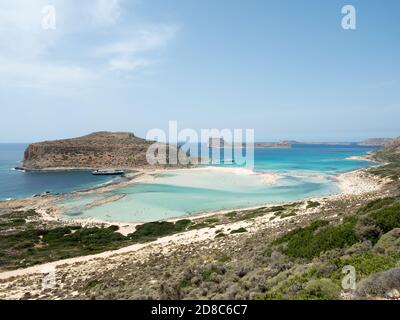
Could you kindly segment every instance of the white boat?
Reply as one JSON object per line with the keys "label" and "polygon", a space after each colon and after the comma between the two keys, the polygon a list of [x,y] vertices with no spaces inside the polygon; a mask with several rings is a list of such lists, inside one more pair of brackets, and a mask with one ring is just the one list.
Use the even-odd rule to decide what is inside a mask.
{"label": "white boat", "polygon": [[96,170],[91,173],[94,175],[123,175],[125,172],[122,170]]}

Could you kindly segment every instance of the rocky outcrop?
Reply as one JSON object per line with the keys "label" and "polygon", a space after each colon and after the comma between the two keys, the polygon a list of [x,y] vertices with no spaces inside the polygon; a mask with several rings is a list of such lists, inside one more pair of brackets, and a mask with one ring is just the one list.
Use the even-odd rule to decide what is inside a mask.
{"label": "rocky outcrop", "polygon": [[396,163],[400,163],[400,138],[396,138],[385,144],[385,146],[381,149],[375,152],[373,158],[379,161]]}
{"label": "rocky outcrop", "polygon": [[358,145],[363,146],[384,146],[392,142],[395,139],[387,138],[370,138],[372,139],[367,139],[358,143]]}
{"label": "rocky outcrop", "polygon": [[[246,147],[246,143],[234,143],[232,144],[227,142],[222,138],[211,138],[213,137],[209,138],[208,147],[211,148],[219,149],[226,148],[242,148]],[[291,148],[293,144],[286,142],[259,142],[254,144],[255,148]]]}
{"label": "rocky outcrop", "polygon": [[292,144],[287,142],[269,143],[267,142],[259,142],[261,143],[256,143],[255,146],[257,148],[291,148],[292,146]]}
{"label": "rocky outcrop", "polygon": [[[40,142],[29,145],[24,154],[23,167],[27,169],[82,168],[105,168],[126,168],[124,169],[149,166],[146,157],[147,149],[155,142],[136,137],[133,133],[121,132],[97,132],[82,137],[70,139]],[[170,146],[172,149],[177,147]]]}

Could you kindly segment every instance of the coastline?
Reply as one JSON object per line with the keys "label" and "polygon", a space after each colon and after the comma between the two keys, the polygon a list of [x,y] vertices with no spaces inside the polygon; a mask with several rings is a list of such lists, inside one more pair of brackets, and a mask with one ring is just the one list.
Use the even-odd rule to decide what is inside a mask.
{"label": "coastline", "polygon": [[[245,168],[231,167],[233,168],[208,166],[204,167],[175,169],[149,169],[133,172],[127,174],[127,181],[112,182],[98,186],[85,190],[70,192],[61,196],[50,195],[46,195],[36,198],[27,198],[0,202],[0,209],[35,209],[42,217],[45,221],[57,221],[67,225],[76,224],[84,226],[108,226],[115,225],[120,228],[120,233],[124,235],[134,232],[136,227],[145,222],[129,222],[104,220],[93,217],[79,218],[69,218],[67,219],[63,217],[63,210],[55,207],[55,203],[60,200],[64,196],[69,194],[75,196],[102,193],[107,192],[138,183],[148,182],[156,179],[157,175],[173,171],[190,170],[213,171],[228,171],[240,175],[255,175],[259,174],[265,176],[266,183],[273,184],[279,180],[280,176],[276,173],[261,173]],[[172,217],[165,219],[160,219],[159,221],[175,222],[182,219],[194,220],[224,215],[229,212],[236,211],[240,212],[272,207],[278,205],[288,205],[299,202],[315,201],[322,202],[340,199],[347,196],[358,195],[379,191],[386,182],[368,173],[368,168],[364,168],[342,173],[334,177],[340,191],[339,193],[321,196],[316,196],[306,197],[296,201],[284,201],[277,203],[265,203],[254,206],[248,206],[190,213],[177,217]],[[90,205],[97,205],[108,202],[116,201],[122,198],[120,195],[97,201]]]}
{"label": "coastline", "polygon": [[[91,270],[103,268],[104,264],[118,264],[130,257],[142,261],[159,252],[171,253],[185,245],[195,245],[209,241],[214,241],[216,230],[227,233],[231,230],[245,228],[250,236],[261,229],[270,228],[276,229],[283,223],[288,221],[302,219],[317,213],[320,208],[326,206],[331,202],[354,197],[365,197],[372,200],[375,194],[379,194],[386,181],[376,178],[367,172],[368,169],[361,169],[341,174],[338,178],[342,193],[323,197],[312,197],[304,199],[300,202],[295,203],[299,205],[297,215],[275,218],[273,213],[268,213],[250,220],[241,220],[233,222],[218,224],[218,228],[206,227],[200,229],[183,232],[160,238],[151,242],[131,245],[115,250],[111,250],[96,254],[55,261],[26,268],[0,272],[0,293],[2,284],[29,276],[40,277],[49,268],[61,269],[65,272],[71,272],[71,268],[78,270],[86,269]],[[100,225],[105,226],[116,225],[120,227],[119,233],[125,234],[133,231],[139,223],[114,223],[88,218],[68,221],[68,223],[85,225]],[[274,205],[264,205],[242,208],[238,210],[226,209],[212,212],[195,214],[184,218],[192,220],[199,220],[212,217],[221,217],[231,211],[244,212],[255,209],[272,207]],[[307,201],[317,201],[321,207],[311,209],[307,205]],[[40,210],[43,219],[58,219]],[[169,219],[166,221],[173,222],[183,218],[177,219]],[[20,292],[14,297],[21,297],[24,292]],[[293,202],[289,202],[285,205],[293,205]],[[241,235],[230,235],[234,238]]]}
{"label": "coastline", "polygon": [[[79,218],[64,218],[62,209],[56,207],[55,204],[67,195],[80,196],[94,194],[100,194],[116,190],[134,184],[154,181],[158,175],[184,170],[212,172],[215,171],[229,172],[238,175],[261,175],[263,183],[273,185],[281,178],[280,174],[273,172],[260,172],[241,167],[234,167],[202,166],[201,167],[172,169],[140,169],[126,173],[126,181],[110,181],[91,188],[58,195],[45,195],[35,198],[14,199],[6,201],[0,201],[0,209],[19,209],[23,208],[34,209],[41,213],[46,220],[53,220],[62,221],[68,224],[75,223],[83,226],[92,225],[116,225],[120,227],[123,234],[133,232],[136,226],[145,223],[140,221],[118,221],[104,220],[93,217]],[[190,213],[177,217],[172,217],[165,219],[158,220],[172,222],[182,219],[186,219],[193,220],[218,215],[222,215],[234,211],[242,211],[251,210],[278,205],[285,205],[301,201],[320,201],[323,199],[334,199],[342,196],[363,194],[364,193],[377,191],[380,187],[381,182],[374,176],[367,174],[368,168],[363,168],[335,175],[333,179],[341,192],[322,196],[312,196],[303,198],[297,201],[284,201],[277,203],[265,203],[254,206],[250,206],[226,208],[218,210],[202,211]],[[116,201],[123,197],[115,196],[96,201],[88,205],[95,206],[104,203]]]}
{"label": "coastline", "polygon": [[[168,219],[163,221],[175,222],[182,219],[189,219],[196,224],[203,224],[207,220],[218,220],[218,224],[199,228],[161,237],[154,241],[129,245],[115,250],[107,250],[100,253],[75,257],[8,271],[0,271],[0,299],[19,299],[24,297],[27,291],[36,296],[46,296],[41,287],[42,280],[49,270],[55,269],[58,276],[74,281],[78,278],[82,281],[90,281],[95,274],[100,274],[129,262],[140,265],[158,255],[171,256],[183,250],[201,250],[205,248],[219,248],[223,250],[227,246],[234,248],[239,243],[255,236],[260,232],[274,233],[288,232],[294,227],[318,219],[340,219],[340,212],[346,207],[390,195],[390,189],[384,188],[389,178],[381,178],[368,172],[370,168],[364,168],[336,175],[334,179],[340,189],[339,193],[325,196],[309,197],[296,202],[290,201],[280,204],[267,204],[237,209],[227,209],[210,212],[202,212],[181,217]],[[4,202],[0,202],[0,213],[5,206],[17,210],[35,209],[39,215],[39,220],[60,225],[80,225],[84,227],[107,227],[116,224],[119,228],[118,232],[125,235],[135,231],[137,225],[143,223],[133,223],[102,221],[94,218],[74,219],[64,219],[54,211],[53,207],[57,197],[48,195],[38,198],[26,199]],[[94,193],[117,188],[127,184],[137,183],[151,179],[155,179],[157,175],[171,170],[144,170],[139,174],[131,175],[127,181],[94,189],[86,190],[79,193]],[[242,217],[252,213],[259,208],[265,209],[261,215],[256,215],[251,218],[229,219],[226,213],[235,212]],[[286,214],[277,216],[274,211],[267,209],[275,206],[286,206]],[[235,174],[258,174],[255,172],[235,169]],[[246,229],[245,233],[233,234],[233,230]],[[68,297],[72,298],[78,295],[78,291],[72,291]],[[221,170],[208,167],[202,170]],[[217,238],[220,233],[225,234],[221,239]],[[192,170],[199,170],[202,168],[192,168]]]}

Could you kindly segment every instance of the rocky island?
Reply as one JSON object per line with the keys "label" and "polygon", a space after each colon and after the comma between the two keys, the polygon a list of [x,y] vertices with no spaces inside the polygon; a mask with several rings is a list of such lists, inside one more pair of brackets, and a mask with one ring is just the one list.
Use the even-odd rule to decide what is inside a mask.
{"label": "rocky island", "polygon": [[260,143],[256,143],[255,146],[257,148],[292,148],[292,144],[287,142],[280,142],[276,143],[272,142],[258,142]]}
{"label": "rocky island", "polygon": [[[244,143],[235,143],[231,144],[227,142],[222,138],[210,138],[208,143],[208,147],[211,148],[218,148],[216,149],[223,148],[243,148],[247,145]],[[254,145],[255,148],[291,148],[292,144],[288,142],[256,142]]]}
{"label": "rocky island", "polygon": [[[97,132],[88,135],[76,138],[35,143],[29,145],[25,152],[22,167],[22,169],[29,170],[79,169],[106,169],[113,168],[128,169],[145,167],[149,165],[146,159],[146,153],[148,149],[154,142],[137,137],[132,133],[126,132]],[[169,144],[168,148],[178,148]]]}

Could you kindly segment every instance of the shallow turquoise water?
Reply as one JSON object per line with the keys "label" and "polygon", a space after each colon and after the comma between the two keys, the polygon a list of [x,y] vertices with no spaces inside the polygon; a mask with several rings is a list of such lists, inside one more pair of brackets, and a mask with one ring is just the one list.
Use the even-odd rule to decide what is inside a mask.
{"label": "shallow turquoise water", "polygon": [[[248,207],[268,203],[277,203],[299,199],[310,196],[329,194],[337,192],[337,187],[327,179],[320,177],[295,177],[285,176],[275,185],[268,185],[251,176],[238,176],[232,173],[206,173],[183,171],[176,174],[175,178],[167,177],[159,177],[156,182],[133,185],[112,192],[105,195],[116,194],[126,194],[125,198],[120,200],[91,208],[85,210],[86,201],[74,199],[68,200],[66,204],[74,209],[68,211],[67,216],[78,217],[95,217],[102,220],[119,221],[133,221],[143,222],[182,216],[193,213],[225,209]],[[188,180],[197,179],[196,187],[190,186]],[[214,184],[217,179],[218,185]],[[221,186],[226,183],[226,187]],[[74,207],[73,203],[78,204]],[[77,212],[81,212],[80,216]]]}
{"label": "shallow turquoise water", "polygon": [[75,217],[93,217],[104,220],[115,221],[144,222],[183,216],[194,213],[237,208],[299,200],[306,197],[327,195],[339,192],[333,177],[339,173],[369,166],[374,163],[363,161],[345,159],[351,156],[363,155],[372,149],[353,146],[314,146],[297,146],[291,149],[255,149],[255,170],[262,172],[277,172],[281,178],[274,184],[265,184],[262,174],[250,174],[244,171],[226,170],[187,170],[175,171],[159,176],[152,181],[133,185],[102,195],[104,197],[116,194],[124,194],[124,198],[114,202],[88,208],[87,205],[95,199],[67,199],[63,204],[69,206],[66,216]]}

